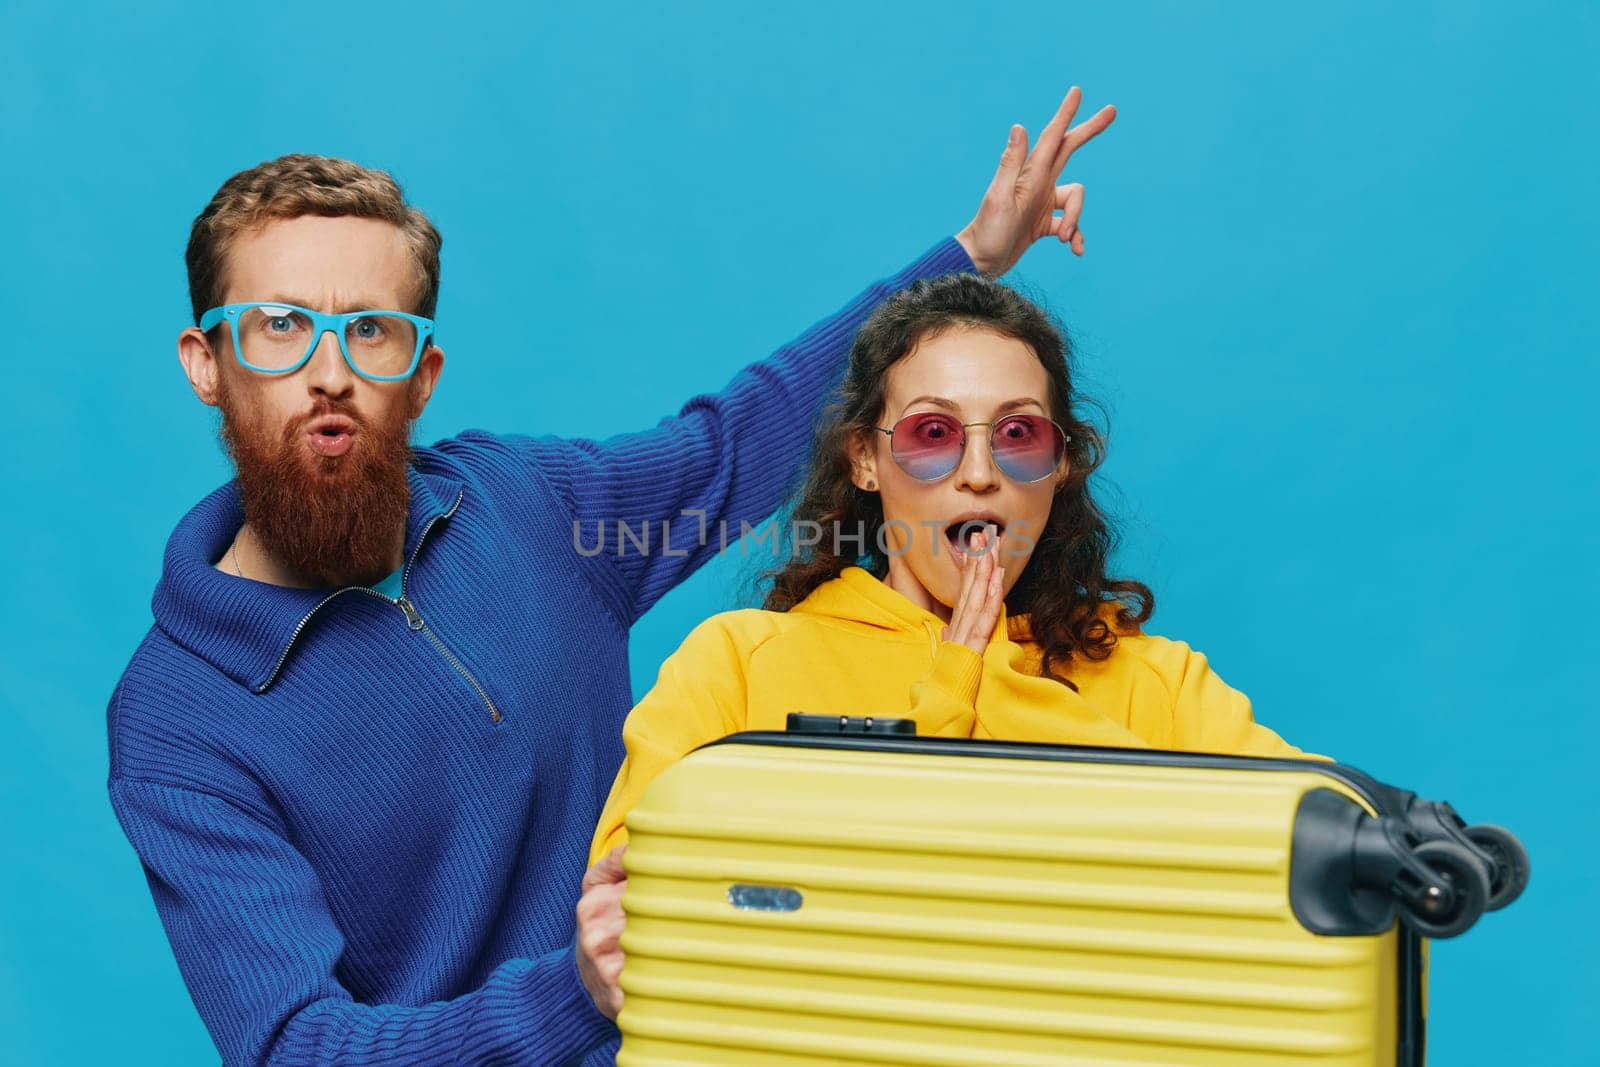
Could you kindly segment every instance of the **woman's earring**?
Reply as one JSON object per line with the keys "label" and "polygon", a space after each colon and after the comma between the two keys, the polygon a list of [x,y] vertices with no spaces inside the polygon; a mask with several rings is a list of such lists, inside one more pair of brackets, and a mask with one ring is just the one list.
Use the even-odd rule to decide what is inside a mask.
{"label": "woman's earring", "polygon": [[868,491],[875,491],[877,488],[877,484],[875,480],[868,479],[865,488]]}

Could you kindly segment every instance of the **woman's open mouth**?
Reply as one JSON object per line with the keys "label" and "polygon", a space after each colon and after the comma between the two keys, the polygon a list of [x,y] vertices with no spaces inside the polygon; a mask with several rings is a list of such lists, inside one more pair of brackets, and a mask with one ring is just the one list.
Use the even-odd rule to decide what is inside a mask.
{"label": "woman's open mouth", "polygon": [[995,539],[1004,533],[1005,524],[996,517],[983,516],[981,517],[964,517],[956,520],[947,525],[944,531],[944,535],[951,548],[953,558],[963,554],[973,555],[984,554],[993,549],[994,545],[993,541],[980,553],[973,552],[970,547],[971,539],[974,533],[987,532]]}

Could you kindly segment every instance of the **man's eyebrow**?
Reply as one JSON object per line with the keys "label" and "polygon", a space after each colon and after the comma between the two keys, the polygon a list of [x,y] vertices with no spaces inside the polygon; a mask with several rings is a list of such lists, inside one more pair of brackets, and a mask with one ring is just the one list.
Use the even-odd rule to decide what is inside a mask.
{"label": "man's eyebrow", "polygon": [[[902,415],[916,404],[927,403],[953,411],[959,410],[959,405],[946,398],[929,395],[922,395],[908,401],[902,409]],[[1009,412],[1032,405],[1044,411],[1044,405],[1036,399],[1029,397],[1018,397],[999,404],[996,409],[996,414]]]}
{"label": "man's eyebrow", "polygon": [[[383,302],[372,300],[343,301],[332,313],[339,314],[364,310],[400,310],[396,308],[390,308]],[[268,304],[283,304],[319,310],[312,301],[299,297],[277,293],[272,298],[260,302]]]}

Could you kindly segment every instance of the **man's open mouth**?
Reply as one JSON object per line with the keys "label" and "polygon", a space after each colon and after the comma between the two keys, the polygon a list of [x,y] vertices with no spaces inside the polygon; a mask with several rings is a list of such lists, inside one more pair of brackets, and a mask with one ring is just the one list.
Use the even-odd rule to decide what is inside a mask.
{"label": "man's open mouth", "polygon": [[308,426],[306,432],[309,446],[318,454],[329,457],[343,456],[351,446],[355,430],[354,421],[345,416],[325,416],[314,420]]}

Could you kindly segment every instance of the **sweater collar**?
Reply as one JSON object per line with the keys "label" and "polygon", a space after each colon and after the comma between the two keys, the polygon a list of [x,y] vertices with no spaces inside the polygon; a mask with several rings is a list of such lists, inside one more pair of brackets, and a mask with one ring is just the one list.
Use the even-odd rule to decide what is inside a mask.
{"label": "sweater collar", "polygon": [[[259,693],[271,686],[306,622],[324,604],[357,587],[309,589],[286,588],[224,574],[214,567],[245,521],[235,481],[229,482],[203,499],[179,523],[168,541],[160,580],[151,603],[156,625],[175,641],[235,681]],[[458,480],[408,469],[409,500],[404,555],[407,567],[434,520],[454,513],[464,491]]]}

